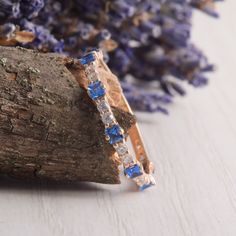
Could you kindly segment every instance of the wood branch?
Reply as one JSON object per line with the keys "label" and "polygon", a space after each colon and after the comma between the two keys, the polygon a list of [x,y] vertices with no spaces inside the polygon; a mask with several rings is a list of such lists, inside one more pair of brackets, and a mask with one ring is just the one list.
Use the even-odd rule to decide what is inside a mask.
{"label": "wood branch", "polygon": [[[0,173],[14,178],[26,180],[43,180],[61,182],[68,182],[87,181],[114,184],[120,182],[119,178],[118,163],[114,150],[104,139],[104,127],[95,106],[90,100],[84,88],[85,78],[83,68],[71,59],[57,54],[49,53],[45,54],[21,48],[0,47]],[[99,72],[103,80],[107,83],[109,99],[113,106],[113,110],[118,121],[126,131],[136,121],[132,115],[122,109],[122,105],[117,98],[121,91],[116,77],[103,65],[99,67]]]}

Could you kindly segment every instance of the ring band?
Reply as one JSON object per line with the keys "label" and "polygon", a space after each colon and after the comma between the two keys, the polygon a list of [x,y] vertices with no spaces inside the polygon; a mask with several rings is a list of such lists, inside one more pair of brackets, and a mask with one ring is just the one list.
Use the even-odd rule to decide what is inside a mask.
{"label": "ring band", "polygon": [[[106,91],[105,87],[100,79],[97,70],[97,61],[100,60],[105,64],[102,59],[102,52],[99,50],[93,50],[84,56],[79,60],[80,64],[84,66],[86,76],[88,80],[87,92],[89,96],[94,102],[101,116],[102,121],[105,126],[105,136],[107,141],[113,146],[117,153],[120,161],[123,165],[124,169],[124,173],[128,178],[133,180],[136,183],[140,190],[143,190],[151,186],[155,185],[155,180],[151,174],[154,170],[153,165],[148,159],[141,136],[139,129],[137,124],[133,125],[130,129],[128,133],[129,134],[136,158],[133,157],[129,152],[126,142],[123,129],[122,128],[117,121],[112,111],[106,95]],[[132,114],[133,113],[124,95],[122,95],[123,104],[125,109]]]}

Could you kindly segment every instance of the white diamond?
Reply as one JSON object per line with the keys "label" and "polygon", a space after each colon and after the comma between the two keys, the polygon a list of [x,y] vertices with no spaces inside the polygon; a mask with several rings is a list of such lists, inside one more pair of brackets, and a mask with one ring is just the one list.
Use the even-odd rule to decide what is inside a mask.
{"label": "white diamond", "polygon": [[136,177],[134,180],[136,183],[140,188],[140,190],[144,190],[145,188],[145,186],[150,186],[152,184],[150,178],[150,176],[146,174],[143,174],[143,175]]}
{"label": "white diamond", "polygon": [[148,174],[143,174],[143,175],[136,177],[134,180],[136,183],[140,188],[140,190],[144,190],[146,188],[156,184],[156,183],[152,175]]}
{"label": "white diamond", "polygon": [[91,73],[87,75],[88,79],[93,82],[98,80],[98,75],[95,73]]}
{"label": "white diamond", "polygon": [[109,104],[104,100],[102,100],[98,102],[97,107],[97,108],[101,114],[102,113],[109,112],[110,108]]}
{"label": "white diamond", "polygon": [[90,66],[86,67],[85,71],[88,79],[93,82],[97,80],[98,80],[99,76],[98,78],[98,74],[94,67]]}
{"label": "white diamond", "polygon": [[123,161],[124,165],[126,166],[134,162],[133,157],[129,154],[128,154],[124,156]]}
{"label": "white diamond", "polygon": [[128,148],[126,144],[122,143],[121,144],[117,144],[119,145],[115,147],[116,151],[117,151],[118,155],[122,156],[123,155],[128,151]]}
{"label": "white diamond", "polygon": [[112,113],[106,113],[102,114],[102,120],[104,124],[112,124],[114,121],[114,117]]}
{"label": "white diamond", "polygon": [[142,186],[147,183],[148,179],[147,180],[147,176],[148,175],[144,174],[142,175],[141,175],[137,177],[134,179],[138,186]]}
{"label": "white diamond", "polygon": [[85,73],[88,75],[92,73],[95,73],[95,68],[92,66],[86,66],[85,69]]}

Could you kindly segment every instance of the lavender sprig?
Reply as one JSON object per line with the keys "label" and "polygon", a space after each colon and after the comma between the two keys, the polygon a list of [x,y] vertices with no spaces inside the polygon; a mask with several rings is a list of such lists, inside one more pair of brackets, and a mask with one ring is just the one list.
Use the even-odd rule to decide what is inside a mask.
{"label": "lavender sprig", "polygon": [[[105,58],[111,69],[120,79],[126,96],[132,106],[138,110],[167,112],[165,106],[172,101],[175,94],[185,95],[185,91],[180,84],[184,81],[198,88],[208,83],[205,73],[215,69],[208,61],[204,54],[195,46],[191,42],[192,17],[193,9],[196,8],[215,17],[219,16],[214,9],[214,3],[218,0],[115,0],[111,1],[103,0],[70,0],[66,1],[56,0],[0,0],[0,38],[9,38],[17,30],[23,30],[31,32],[35,35],[35,41],[23,44],[24,47],[38,49],[45,52],[50,51],[67,54],[73,57],[79,57],[88,49],[94,47],[102,48]],[[132,83],[125,79],[130,74],[136,82]],[[153,82],[157,84],[156,88],[150,90],[150,86]]]}

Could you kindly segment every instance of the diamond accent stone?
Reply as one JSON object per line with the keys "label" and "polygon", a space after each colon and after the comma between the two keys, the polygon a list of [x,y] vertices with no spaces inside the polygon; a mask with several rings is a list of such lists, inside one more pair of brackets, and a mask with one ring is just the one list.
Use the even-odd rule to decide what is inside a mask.
{"label": "diamond accent stone", "polygon": [[108,111],[110,111],[110,106],[106,100],[101,100],[97,102],[97,108],[100,113],[110,112]]}
{"label": "diamond accent stone", "polygon": [[143,174],[139,176],[134,179],[134,181],[138,184],[136,185],[141,186],[145,184],[146,182],[147,184],[147,175],[145,174]]}
{"label": "diamond accent stone", "polygon": [[138,185],[140,190],[142,191],[154,185],[155,185],[155,181],[153,177],[153,176],[146,174],[142,174],[144,175],[139,176],[134,179],[137,184]]}
{"label": "diamond accent stone", "polygon": [[88,75],[88,79],[92,82],[96,82],[94,81],[98,80],[98,78],[97,74],[93,73],[95,74],[92,74]]}
{"label": "diamond accent stone", "polygon": [[88,75],[95,72],[95,67],[90,65],[85,67],[85,71],[86,75]]}
{"label": "diamond accent stone", "polygon": [[115,119],[112,113],[105,113],[103,114],[102,115],[102,120],[105,125],[109,125],[113,123],[114,123]]}
{"label": "diamond accent stone", "polygon": [[95,81],[99,80],[99,77],[97,72],[93,66],[87,66],[85,70],[85,72],[87,76],[87,77],[91,82],[95,82]]}
{"label": "diamond accent stone", "polygon": [[134,158],[129,154],[128,154],[124,156],[123,160],[123,164],[126,166],[130,165],[130,164],[134,163]]}
{"label": "diamond accent stone", "polygon": [[119,143],[116,147],[115,145],[116,152],[119,154],[117,155],[123,156],[128,150],[128,148],[126,144],[124,143]]}

